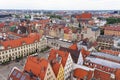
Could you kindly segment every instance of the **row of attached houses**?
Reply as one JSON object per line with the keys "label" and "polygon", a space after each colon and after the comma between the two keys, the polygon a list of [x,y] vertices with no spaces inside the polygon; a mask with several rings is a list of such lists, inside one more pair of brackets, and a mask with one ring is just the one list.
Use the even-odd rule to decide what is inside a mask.
{"label": "row of attached houses", "polygon": [[23,37],[18,39],[13,40],[9,40],[1,42],[0,49],[0,63],[3,63],[10,60],[11,58],[11,60],[15,60],[15,59],[20,57],[23,56],[23,57],[31,54],[32,53],[37,52],[35,51],[40,51],[41,49],[46,47],[47,45],[47,40],[39,35],[40,34],[34,33],[30,33],[27,37]]}
{"label": "row of attached houses", "polygon": [[[33,77],[30,77],[34,80],[36,80],[33,78],[37,77],[38,80],[120,80],[120,76],[119,78],[120,72],[120,64],[119,56],[113,55],[112,53],[110,54],[109,55],[107,51],[101,52],[95,52],[91,51],[91,52],[86,49],[85,50],[83,45],[83,47],[79,46],[79,44],[74,44],[68,48],[62,47],[59,48],[61,49],[51,49],[48,59],[48,60],[41,58],[29,56],[26,62],[24,69],[24,73],[30,74],[28,75]],[[14,69],[10,74],[8,80],[11,78],[14,80],[15,80],[13,76],[10,76],[14,74]],[[20,79],[22,77],[21,75]],[[15,77],[17,76],[16,74]],[[20,80],[19,78],[18,80]],[[29,78],[28,80],[30,80]]]}
{"label": "row of attached houses", "polygon": [[63,39],[55,38],[50,36],[46,36],[47,41],[47,45],[55,49],[59,49],[61,47],[67,47],[67,48],[74,43],[71,42],[73,41],[68,41]]}
{"label": "row of attached houses", "polygon": [[[25,75],[25,79],[22,80],[36,80],[36,79],[39,80],[72,80],[70,79],[71,77],[70,78],[72,71],[73,64],[72,66],[73,63],[72,59],[69,53],[67,52],[62,51],[58,50],[52,49],[48,58],[48,60],[43,58],[36,57],[30,56],[28,57],[24,67],[24,71],[23,72],[19,70],[20,74],[21,73],[19,77],[18,79],[17,77],[17,80],[21,80],[22,76],[21,74],[23,74],[28,74],[28,77],[30,77],[30,79],[27,79],[27,76],[26,75]],[[13,70],[12,69],[9,75],[8,80],[16,80],[16,78],[18,75],[18,73],[17,72],[13,72],[17,69],[15,68],[13,68]]]}
{"label": "row of attached houses", "polygon": [[[80,54],[82,56],[79,56],[78,61],[78,63],[76,64],[74,64],[73,69],[73,76],[74,80],[92,80],[90,79],[95,80],[120,80],[120,76],[119,78],[120,72],[120,68],[119,53],[117,52],[114,54],[115,53],[107,50],[103,50],[102,52],[94,52],[92,51],[90,52],[84,49],[81,49]],[[74,44],[74,46],[73,44],[70,48],[74,50],[78,50],[78,46]],[[118,55],[115,55],[116,54]]]}
{"label": "row of attached houses", "polygon": [[77,28],[73,30],[69,27],[65,27],[64,25],[54,24],[50,26],[50,25],[47,26],[43,28],[44,27],[40,27],[40,32],[39,30],[40,34],[44,34],[48,36],[60,38],[67,40],[73,41],[76,40],[80,40],[80,34],[78,32]]}
{"label": "row of attached houses", "polygon": [[99,37],[98,35],[97,42],[100,49],[107,49],[116,51],[120,51],[120,44],[119,46],[120,42],[120,38],[115,36],[107,35],[100,35]]}
{"label": "row of attached houses", "polygon": [[120,26],[118,25],[115,25],[111,26],[106,26],[104,29],[104,35],[109,35],[120,36]]}

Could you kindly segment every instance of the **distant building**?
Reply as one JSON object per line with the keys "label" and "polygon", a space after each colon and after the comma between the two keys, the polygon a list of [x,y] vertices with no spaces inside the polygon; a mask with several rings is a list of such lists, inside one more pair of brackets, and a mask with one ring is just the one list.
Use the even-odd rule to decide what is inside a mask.
{"label": "distant building", "polygon": [[120,36],[120,26],[118,25],[114,25],[116,26],[106,26],[104,29],[104,35],[109,35]]}
{"label": "distant building", "polygon": [[116,51],[120,51],[120,47],[119,42],[120,44],[120,38],[118,37],[107,35],[100,35],[99,37],[98,35],[97,42],[100,49],[107,49]]}
{"label": "distant building", "polygon": [[87,21],[91,19],[92,18],[92,14],[90,13],[85,12],[80,14],[79,14],[75,16],[79,21]]}
{"label": "distant building", "polygon": [[87,38],[91,41],[95,41],[100,34],[100,30],[99,27],[85,27],[82,31],[82,33],[81,33],[83,37],[83,39]]}

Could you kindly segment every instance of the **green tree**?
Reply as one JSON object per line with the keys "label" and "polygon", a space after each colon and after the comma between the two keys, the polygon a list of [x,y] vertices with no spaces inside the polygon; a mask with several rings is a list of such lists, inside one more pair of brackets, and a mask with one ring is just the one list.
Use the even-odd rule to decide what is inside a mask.
{"label": "green tree", "polygon": [[120,23],[120,18],[117,18],[112,17],[105,19],[107,20],[107,24],[111,24]]}

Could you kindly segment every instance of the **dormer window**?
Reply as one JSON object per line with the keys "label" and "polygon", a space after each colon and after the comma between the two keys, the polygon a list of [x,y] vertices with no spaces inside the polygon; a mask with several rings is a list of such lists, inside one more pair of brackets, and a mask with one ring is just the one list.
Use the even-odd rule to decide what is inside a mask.
{"label": "dormer window", "polygon": [[27,43],[23,42],[22,41],[22,45],[25,45]]}
{"label": "dormer window", "polygon": [[9,49],[12,47],[9,45],[8,48]]}

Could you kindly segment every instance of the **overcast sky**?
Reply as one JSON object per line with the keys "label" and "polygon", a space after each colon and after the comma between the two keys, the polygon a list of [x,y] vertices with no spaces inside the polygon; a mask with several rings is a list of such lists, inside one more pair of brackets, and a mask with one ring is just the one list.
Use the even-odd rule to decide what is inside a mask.
{"label": "overcast sky", "polygon": [[120,0],[0,0],[0,9],[37,9],[52,10],[112,10],[110,9],[120,10]]}

